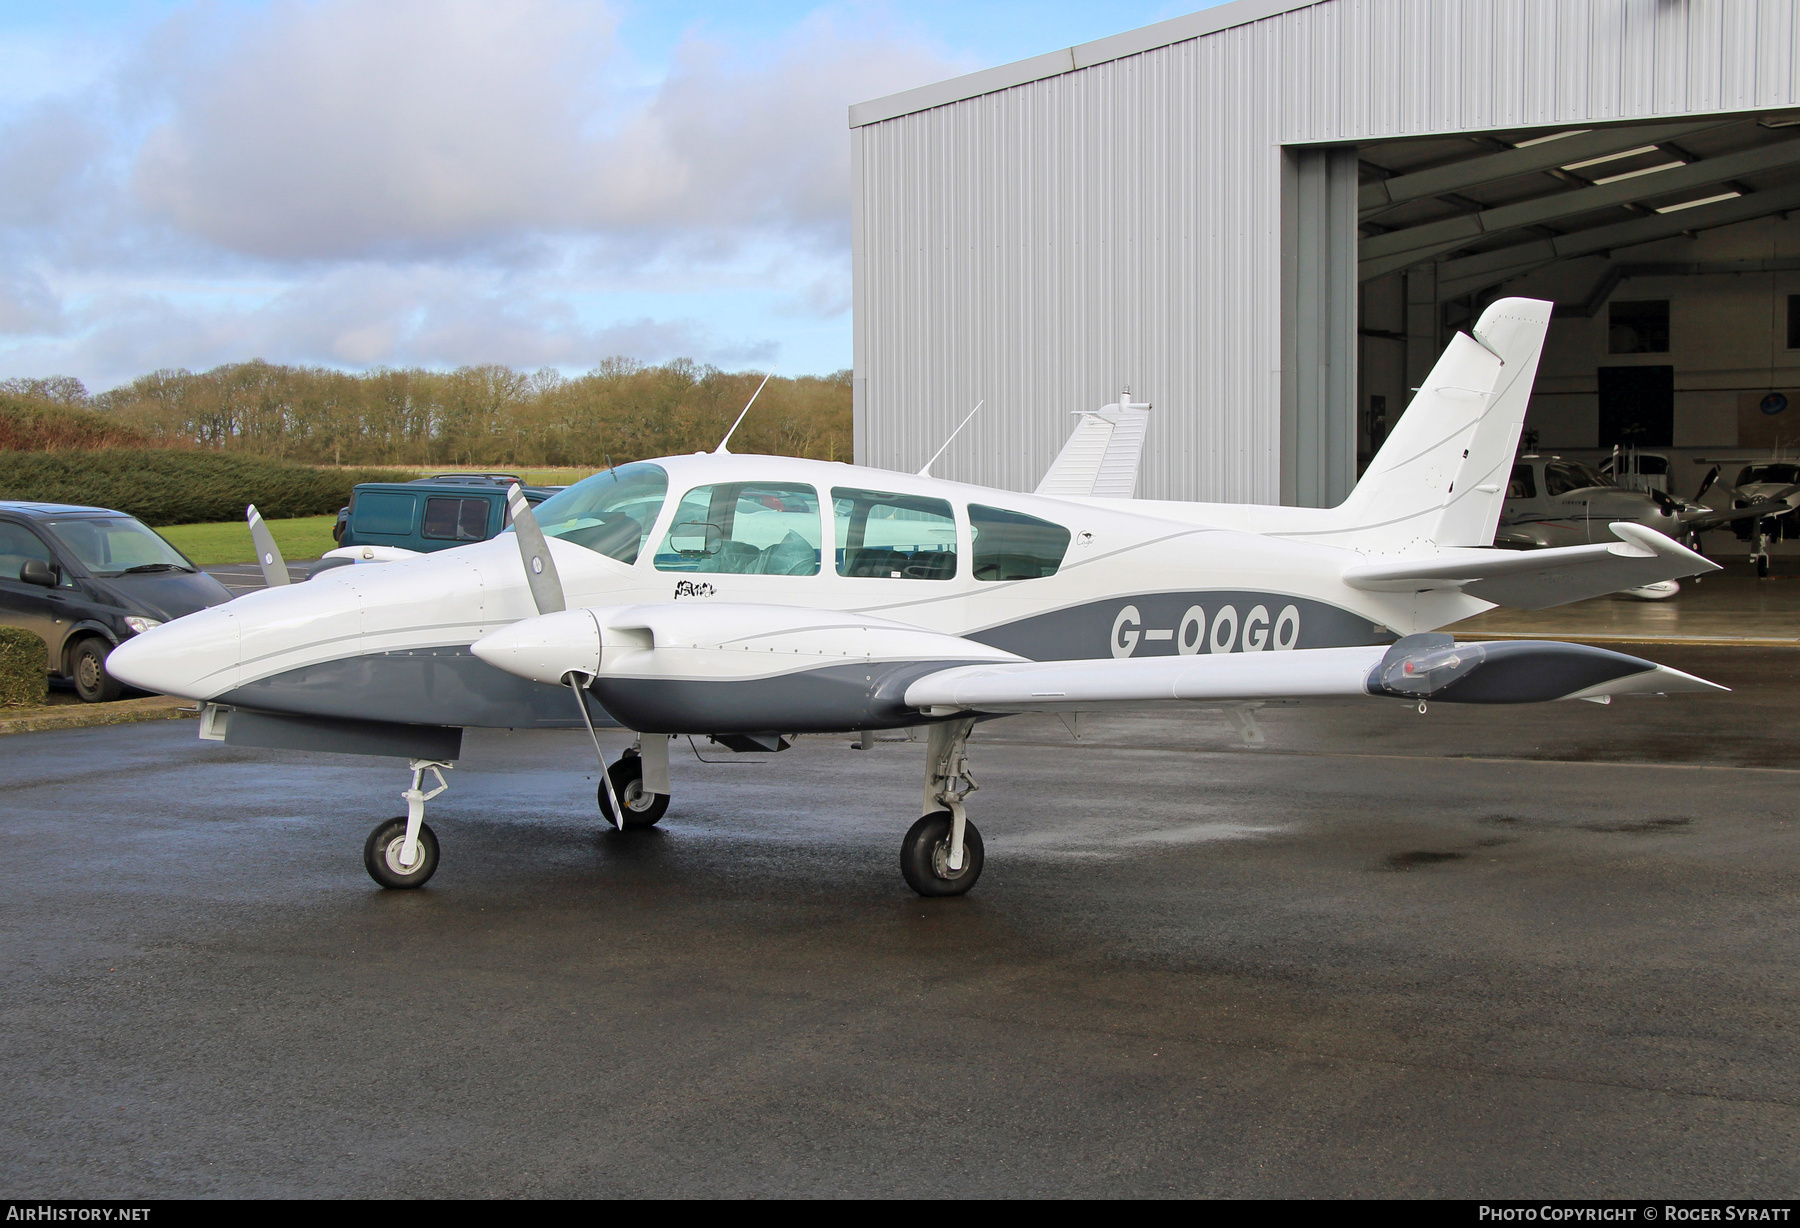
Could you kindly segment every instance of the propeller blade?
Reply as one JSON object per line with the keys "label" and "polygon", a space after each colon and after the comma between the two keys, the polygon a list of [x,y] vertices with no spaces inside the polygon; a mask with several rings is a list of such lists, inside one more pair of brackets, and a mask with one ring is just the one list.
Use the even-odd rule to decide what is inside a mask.
{"label": "propeller blade", "polygon": [[246,515],[258,562],[267,587],[285,586],[291,584],[291,577],[281,553],[263,519],[253,503],[246,508]]}
{"label": "propeller blade", "polygon": [[1721,466],[1715,464],[1706,475],[1693,497],[1692,502],[1699,503],[1721,475]]}
{"label": "propeller blade", "polygon": [[530,590],[539,614],[557,613],[567,609],[562,586],[544,535],[518,483],[509,485],[507,499]]}

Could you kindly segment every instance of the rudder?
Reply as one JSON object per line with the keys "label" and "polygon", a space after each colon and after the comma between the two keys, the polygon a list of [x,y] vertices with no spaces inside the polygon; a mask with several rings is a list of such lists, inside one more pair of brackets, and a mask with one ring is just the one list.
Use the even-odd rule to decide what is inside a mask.
{"label": "rudder", "polygon": [[1349,545],[1384,554],[1451,546],[1488,546],[1492,544],[1553,304],[1536,299],[1501,299],[1486,309],[1470,334],[1456,334],[1345,503],[1336,510],[1337,530],[1353,537]]}

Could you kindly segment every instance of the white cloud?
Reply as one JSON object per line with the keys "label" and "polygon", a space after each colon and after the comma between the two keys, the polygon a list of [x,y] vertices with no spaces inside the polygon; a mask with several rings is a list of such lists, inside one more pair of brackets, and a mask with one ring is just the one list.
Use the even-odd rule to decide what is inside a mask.
{"label": "white cloud", "polygon": [[502,5],[472,0],[329,0],[316,4],[281,3],[223,47],[194,38],[166,121],[152,129],[137,158],[134,185],[145,206],[186,232],[237,253],[281,260],[358,258],[372,255],[494,251],[527,234],[603,233],[644,245],[729,248],[746,232],[784,231],[842,243],[848,204],[847,102],[944,75],[941,59],[889,39],[846,36],[829,19],[812,19],[754,59],[694,40],[680,48],[674,68],[647,99],[630,89],[631,69],[613,45],[611,21],[599,5],[561,0],[518,0]]}
{"label": "white cloud", "polygon": [[[279,0],[263,8],[190,7],[151,30],[107,72],[13,108],[0,134],[0,375],[74,372],[95,387],[157,367],[200,367],[252,357],[347,366],[500,362],[582,369],[609,355],[761,364],[782,350],[784,330],[816,347],[825,334],[781,321],[842,319],[848,305],[849,103],[966,69],[910,38],[821,12],[759,45],[684,40],[668,66],[650,71],[620,45],[610,10],[592,0]],[[814,364],[826,370],[848,360],[834,352]]]}

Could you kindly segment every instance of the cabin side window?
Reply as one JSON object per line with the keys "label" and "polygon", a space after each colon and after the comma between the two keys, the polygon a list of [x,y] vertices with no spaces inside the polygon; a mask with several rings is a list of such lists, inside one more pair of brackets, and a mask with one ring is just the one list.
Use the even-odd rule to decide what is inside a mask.
{"label": "cabin side window", "polygon": [[761,482],[736,482],[697,487],[682,498],[655,561],[657,570],[714,574],[771,575],[817,575],[821,567],[821,520],[816,489],[812,486]]}
{"label": "cabin side window", "polygon": [[1508,487],[1506,499],[1535,499],[1537,496],[1534,470],[1529,464],[1520,463],[1514,465]]}
{"label": "cabin side window", "polygon": [[360,491],[352,498],[350,524],[353,531],[359,534],[410,535],[413,531],[417,505],[416,497],[409,493],[382,491]]}
{"label": "cabin side window", "polygon": [[954,579],[957,565],[956,527],[951,505],[945,500],[854,488],[833,488],[838,574],[846,577],[937,580]]}
{"label": "cabin side window", "polygon": [[1004,581],[1040,578],[1054,575],[1059,569],[1071,539],[1071,532],[1062,526],[1014,511],[971,503],[969,510],[973,543],[973,574],[977,581]]}

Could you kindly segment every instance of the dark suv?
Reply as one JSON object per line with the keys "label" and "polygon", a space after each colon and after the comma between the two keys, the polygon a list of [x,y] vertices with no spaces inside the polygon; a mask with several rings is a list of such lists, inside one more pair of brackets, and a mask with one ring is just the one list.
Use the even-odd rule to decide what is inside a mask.
{"label": "dark suv", "polygon": [[230,600],[229,592],[152,530],[128,514],[100,508],[42,503],[0,501],[0,624],[36,631],[47,643],[50,675],[72,679],[81,700],[95,702],[119,698],[122,687],[104,668],[110,649],[126,638],[189,613]]}
{"label": "dark suv", "polygon": [[[453,473],[401,483],[364,483],[354,487],[350,505],[341,510],[332,533],[341,546],[384,546],[422,553],[488,540],[512,522],[505,498],[508,487],[521,479],[508,473]],[[534,506],[562,488],[521,487],[527,501]]]}

